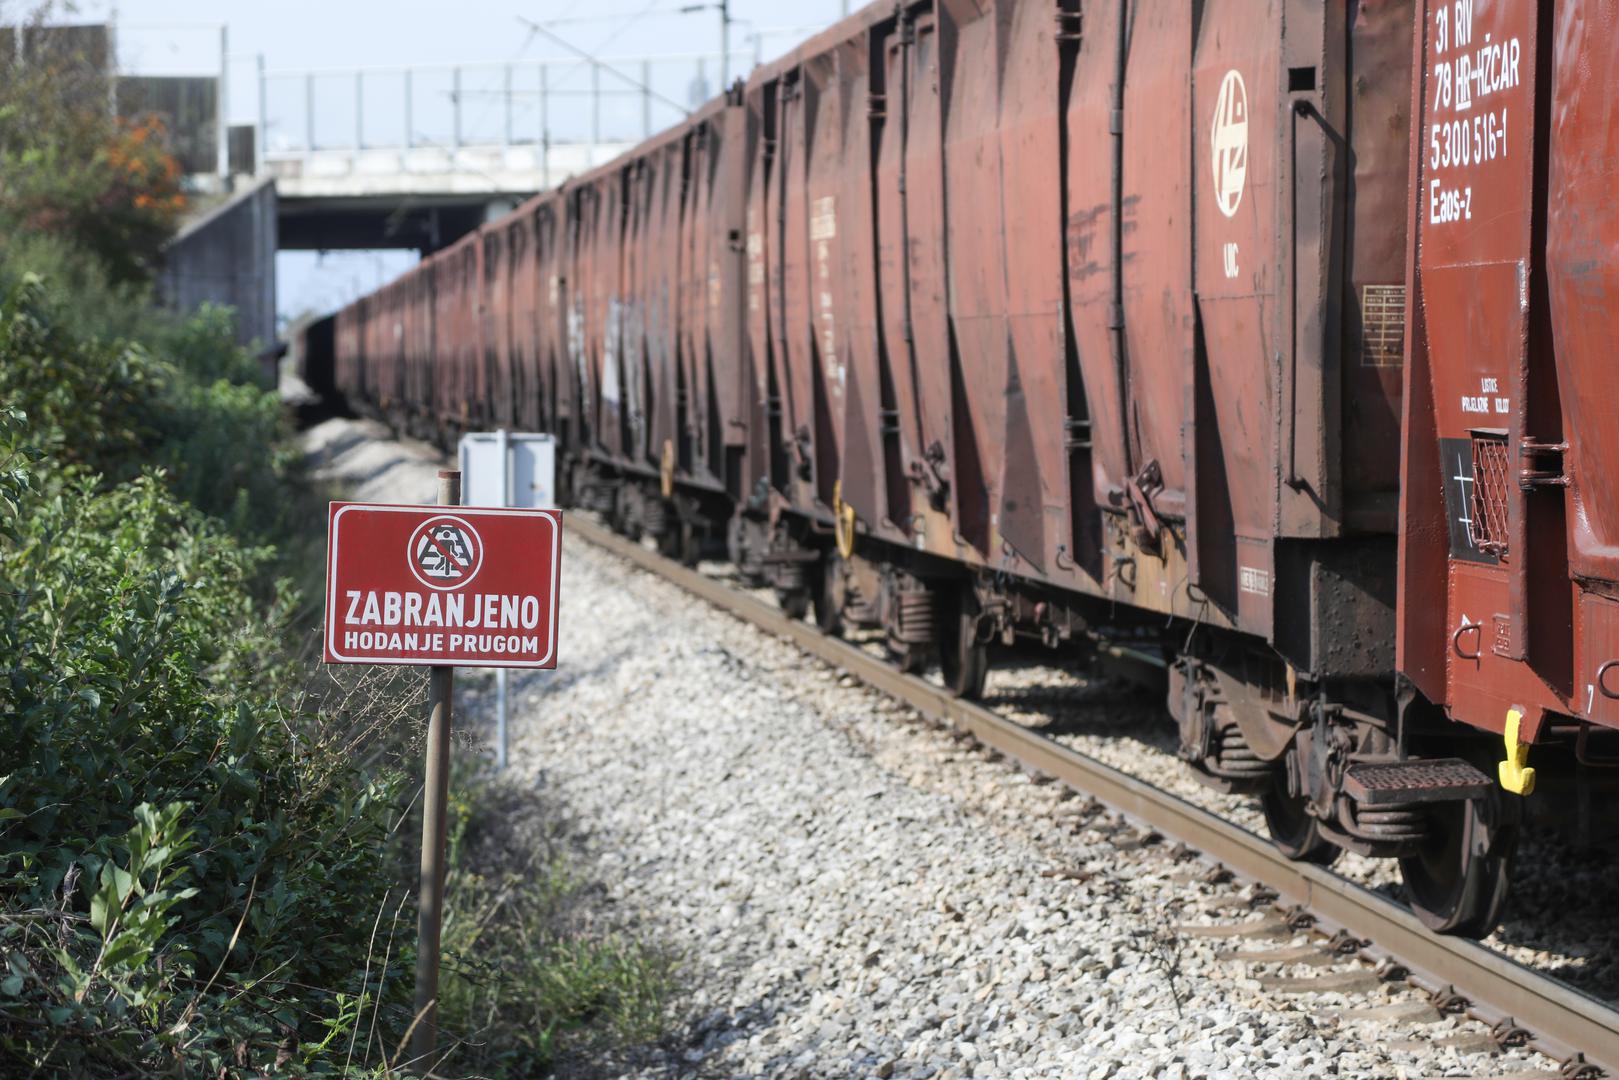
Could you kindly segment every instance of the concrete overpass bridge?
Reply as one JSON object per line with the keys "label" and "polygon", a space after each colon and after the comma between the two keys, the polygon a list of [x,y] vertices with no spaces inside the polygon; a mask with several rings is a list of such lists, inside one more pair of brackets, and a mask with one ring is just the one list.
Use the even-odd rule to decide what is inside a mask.
{"label": "concrete overpass bridge", "polygon": [[195,211],[171,244],[159,283],[166,304],[183,311],[211,301],[237,308],[241,341],[263,345],[276,339],[276,255],[278,251],[438,250],[536,193],[608,161],[639,140],[674,122],[717,91],[718,57],[702,54],[404,67],[273,71],[257,65],[257,121],[220,132],[218,117],[227,113],[228,50],[221,38],[220,77],[156,80],[179,101],[203,104],[171,109],[170,128],[197,151],[188,163]]}
{"label": "concrete overpass bridge", "polygon": [[[229,30],[219,23],[115,24],[55,28],[44,33],[91,42],[87,61],[110,77],[113,109],[130,116],[155,112],[164,118],[192,200],[192,212],[168,248],[157,286],[164,304],[184,312],[211,301],[236,308],[241,343],[273,344],[277,337],[276,256],[281,251],[439,250],[530,196],[611,159],[638,141],[676,122],[720,91],[723,70],[735,73],[763,59],[766,39],[801,38],[818,26],[763,27],[746,36],[753,54],[703,53],[591,57],[530,22],[571,55],[487,63],[309,69],[269,69],[262,57],[232,53]],[[715,4],[728,43],[731,19],[723,1]]]}
{"label": "concrete overpass bridge", "polygon": [[[109,23],[0,26],[0,45],[21,64],[46,53],[106,77],[111,110],[126,117],[156,114],[165,120],[171,151],[184,173],[192,211],[167,249],[157,288],[165,305],[186,312],[211,301],[236,308],[241,343],[273,344],[277,336],[276,255],[279,251],[438,250],[529,196],[612,159],[629,146],[677,121],[718,92],[724,71],[745,68],[749,58],[728,53],[732,23],[727,0],[680,9],[718,11],[725,52],[591,58],[530,20],[521,20],[574,55],[493,63],[333,69],[267,70],[263,58],[233,54],[228,27],[218,23]],[[756,27],[748,36],[754,65],[763,60],[766,39],[801,38],[819,26]]]}
{"label": "concrete overpass bridge", "polygon": [[275,179],[281,250],[328,250],[394,248],[434,251],[524,198],[604,162],[668,124],[717,91],[717,56],[689,55],[337,70],[260,71],[257,176]]}

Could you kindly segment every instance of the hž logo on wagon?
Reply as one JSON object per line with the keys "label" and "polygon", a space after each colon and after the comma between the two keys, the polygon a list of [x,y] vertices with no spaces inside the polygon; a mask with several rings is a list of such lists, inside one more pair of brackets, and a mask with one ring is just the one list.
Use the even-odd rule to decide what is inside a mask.
{"label": "h\u017e logo on wagon", "polygon": [[1211,145],[1215,200],[1222,214],[1228,218],[1235,217],[1244,193],[1248,158],[1248,103],[1244,81],[1240,73],[1233,68],[1225,74],[1218,91],[1211,132]]}
{"label": "h\u017e logo on wagon", "polygon": [[495,667],[555,667],[561,516],[557,511],[488,509],[333,503],[330,510],[325,646],[326,662]]}

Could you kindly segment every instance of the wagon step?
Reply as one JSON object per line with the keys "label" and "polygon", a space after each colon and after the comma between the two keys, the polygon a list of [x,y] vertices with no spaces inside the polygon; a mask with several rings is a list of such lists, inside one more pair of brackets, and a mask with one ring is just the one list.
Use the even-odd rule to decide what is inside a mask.
{"label": "wagon step", "polygon": [[767,552],[759,557],[758,562],[764,565],[782,565],[815,563],[822,558],[822,553],[814,549],[796,549],[792,550]]}
{"label": "wagon step", "polygon": [[1491,788],[1491,781],[1486,775],[1464,759],[1444,759],[1389,762],[1363,762],[1352,764],[1347,771],[1343,787],[1345,792],[1363,806],[1378,806],[1426,803],[1469,799],[1484,796]]}

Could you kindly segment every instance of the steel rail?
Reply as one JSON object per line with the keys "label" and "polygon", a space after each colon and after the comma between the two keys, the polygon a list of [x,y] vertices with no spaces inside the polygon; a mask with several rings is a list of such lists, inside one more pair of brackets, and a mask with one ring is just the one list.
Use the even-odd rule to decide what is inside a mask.
{"label": "steel rail", "polygon": [[[1407,971],[1413,982],[1433,993],[1452,991],[1466,999],[1469,1014],[1488,1024],[1509,1023],[1525,1031],[1535,1048],[1578,1069],[1581,1060],[1614,1076],[1619,1068],[1619,1013],[1599,1000],[1467,940],[1433,934],[1409,911],[1387,898],[1319,867],[1287,860],[1268,841],[1186,801],[908,674],[730,585],[654,553],[575,513],[568,518],[568,531],[670,581],[711,604],[796,645],[885,694],[898,698],[930,718],[957,726],[1027,768],[1051,776],[1201,852],[1240,875],[1264,885],[1307,910],[1325,929],[1341,929],[1368,943],[1361,953],[1369,959],[1390,958]],[[1590,1070],[1570,1075],[1600,1075]]]}

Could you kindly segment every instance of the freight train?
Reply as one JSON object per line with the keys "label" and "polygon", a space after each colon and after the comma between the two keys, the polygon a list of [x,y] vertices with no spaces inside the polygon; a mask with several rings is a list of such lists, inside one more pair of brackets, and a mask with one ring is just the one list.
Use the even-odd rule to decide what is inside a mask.
{"label": "freight train", "polygon": [[877,627],[907,669],[937,664],[953,693],[979,695],[996,645],[1027,637],[1082,655],[1115,642],[1163,657],[1182,758],[1211,786],[1259,796],[1275,843],[1294,858],[1328,864],[1341,850],[1398,858],[1413,910],[1435,930],[1483,936],[1497,923],[1521,826],[1539,817],[1592,837],[1611,832],[1619,746],[1619,199],[1619,0],[910,0],[872,5],[748,76],[670,130],[492,222],[306,333],[309,380],[407,431],[443,441],[493,426],[551,432],[560,440],[565,498],[689,561],[723,549],[745,575],[824,628]]}

